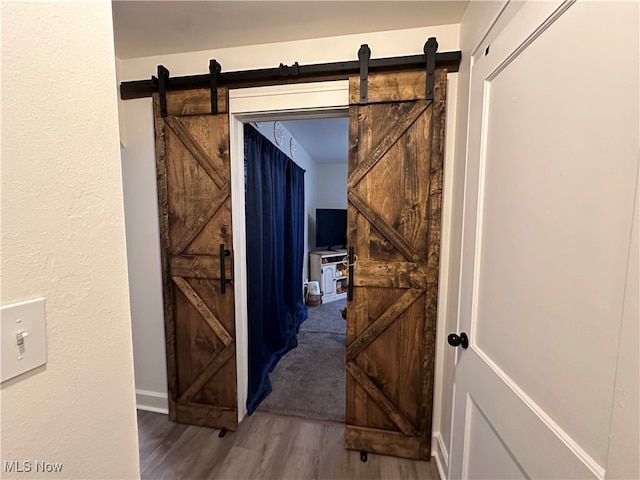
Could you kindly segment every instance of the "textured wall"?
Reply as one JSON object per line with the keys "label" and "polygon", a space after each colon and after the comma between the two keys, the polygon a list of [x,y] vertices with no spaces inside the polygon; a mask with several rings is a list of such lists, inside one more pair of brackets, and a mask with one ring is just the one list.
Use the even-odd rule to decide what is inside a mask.
{"label": "textured wall", "polygon": [[111,6],[107,0],[96,2],[5,2],[1,3],[2,27],[2,305],[41,296],[46,298],[48,362],[45,366],[2,384],[1,461],[61,462],[63,470],[57,474],[32,471],[28,474],[3,474],[3,478],[134,478],[139,475],[130,323],[119,150]]}

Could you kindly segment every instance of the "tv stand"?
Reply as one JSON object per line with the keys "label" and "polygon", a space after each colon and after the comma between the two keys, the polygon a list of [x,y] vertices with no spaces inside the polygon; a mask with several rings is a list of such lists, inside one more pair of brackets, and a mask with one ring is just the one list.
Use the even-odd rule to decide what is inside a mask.
{"label": "tv stand", "polygon": [[346,298],[347,294],[347,268],[342,262],[347,253],[347,249],[335,249],[310,252],[309,273],[310,280],[319,282],[322,298],[322,302],[326,303]]}

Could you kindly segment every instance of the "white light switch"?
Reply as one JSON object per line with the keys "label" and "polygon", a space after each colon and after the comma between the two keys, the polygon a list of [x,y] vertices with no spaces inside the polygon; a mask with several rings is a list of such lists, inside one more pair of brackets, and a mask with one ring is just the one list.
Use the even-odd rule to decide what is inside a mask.
{"label": "white light switch", "polygon": [[1,357],[1,381],[3,382],[35,368],[45,364],[47,360],[46,339],[45,306],[44,297],[32,300],[0,307]]}

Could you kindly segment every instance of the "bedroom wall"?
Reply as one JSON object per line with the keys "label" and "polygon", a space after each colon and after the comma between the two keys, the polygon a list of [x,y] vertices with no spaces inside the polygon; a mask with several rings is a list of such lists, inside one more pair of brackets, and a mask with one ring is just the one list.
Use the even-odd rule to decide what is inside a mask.
{"label": "bedroom wall", "polygon": [[[1,384],[1,478],[130,479],[139,478],[138,442],[134,392],[133,366],[120,163],[111,1],[88,2],[1,2],[2,88],[2,306],[44,296],[48,359],[47,364]],[[37,472],[35,461],[62,464],[57,473]],[[17,473],[16,467],[26,468],[31,461],[32,472]],[[17,461],[11,473],[6,467]]]}
{"label": "bedroom wall", "polygon": [[[134,354],[145,357],[143,370],[136,367],[136,389],[153,390],[155,395],[166,398],[166,384],[148,381],[166,375],[162,310],[162,295],[158,271],[160,262],[157,228],[149,223],[157,223],[155,160],[151,106],[151,99],[139,99],[122,102],[123,117],[125,125],[125,147],[122,152],[124,182],[137,190],[135,195],[144,203],[144,207],[130,207],[125,200],[127,235],[146,237],[146,249],[129,254],[129,270],[144,273],[136,278],[130,276],[132,311],[134,303],[140,307],[132,316],[134,327]],[[291,64],[297,61],[302,64],[355,60],[360,44],[367,43],[372,50],[372,58],[420,54],[427,38],[434,35],[438,39],[440,51],[459,50],[459,25],[419,28],[252,46],[121,60],[119,81],[145,79],[156,73],[157,64],[164,64],[170,71],[172,76],[199,74],[207,71],[209,59],[215,57],[225,71],[273,67],[280,63]],[[447,144],[445,156],[445,172],[452,161],[454,151],[453,134],[455,123],[455,110],[450,110],[447,121]],[[439,411],[444,348],[438,343],[436,354],[436,384],[434,412]],[[448,280],[448,266],[443,264],[440,283],[441,295],[447,296]],[[450,74],[448,95],[450,100],[457,95],[455,78],[458,74]],[[444,191],[443,208],[451,201],[452,193]],[[440,414],[434,420],[434,429],[440,428]],[[449,242],[448,233],[443,231],[443,242]],[[439,313],[444,319],[448,312]],[[138,164],[135,168],[125,164]]]}
{"label": "bedroom wall", "polygon": [[347,176],[348,168],[347,164],[319,164],[317,168],[318,172],[317,176],[318,208],[347,209]]}

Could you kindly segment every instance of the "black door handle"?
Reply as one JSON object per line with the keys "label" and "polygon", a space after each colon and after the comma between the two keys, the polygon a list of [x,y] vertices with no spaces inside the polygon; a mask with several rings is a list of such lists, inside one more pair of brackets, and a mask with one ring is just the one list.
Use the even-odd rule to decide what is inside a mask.
{"label": "black door handle", "polygon": [[220,269],[221,289],[221,293],[224,294],[226,293],[226,285],[232,282],[226,278],[225,263],[225,257],[232,255],[229,249],[225,249],[224,243],[219,245],[220,251]]}
{"label": "black door handle", "polygon": [[469,342],[467,334],[463,332],[458,335],[454,333],[448,335],[447,340],[450,345],[456,347],[461,345],[463,349],[468,349]]}
{"label": "black door handle", "polygon": [[347,301],[353,301],[354,275],[354,271],[355,259],[356,257],[354,251],[354,247],[349,247],[348,252],[348,270]]}

